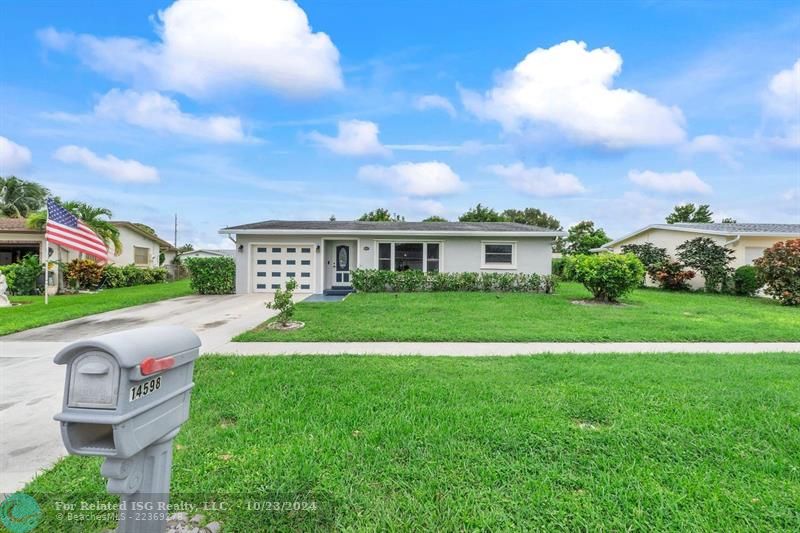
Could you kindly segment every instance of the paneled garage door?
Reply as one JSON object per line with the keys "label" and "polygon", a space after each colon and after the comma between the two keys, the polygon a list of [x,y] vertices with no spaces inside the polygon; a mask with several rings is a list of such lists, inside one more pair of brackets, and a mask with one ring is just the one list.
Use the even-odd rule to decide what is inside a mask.
{"label": "paneled garage door", "polygon": [[273,292],[279,288],[283,289],[288,280],[294,278],[298,284],[295,292],[312,292],[314,276],[314,244],[260,244],[253,247],[253,262],[251,270],[253,277],[252,287],[255,292]]}

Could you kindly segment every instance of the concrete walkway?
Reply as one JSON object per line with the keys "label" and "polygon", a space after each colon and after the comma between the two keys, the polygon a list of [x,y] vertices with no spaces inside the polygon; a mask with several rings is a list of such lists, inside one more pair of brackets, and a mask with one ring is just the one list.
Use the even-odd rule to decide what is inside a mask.
{"label": "concrete walkway", "polygon": [[230,355],[327,355],[350,354],[450,356],[504,356],[558,353],[590,354],[603,353],[744,353],[787,352],[800,353],[800,342],[750,343],[729,343],[707,342],[688,343],[654,342],[565,343],[551,342],[519,343],[416,342],[350,342],[229,342],[217,348],[216,353]]}
{"label": "concrete walkway", "polygon": [[61,442],[59,426],[52,418],[61,408],[64,383],[64,367],[53,364],[53,356],[71,341],[136,327],[167,324],[188,326],[201,338],[203,352],[218,351],[234,336],[252,328],[276,313],[264,307],[265,295],[187,296],[98,314],[0,337],[0,493],[17,491],[40,470],[49,466],[66,453]]}

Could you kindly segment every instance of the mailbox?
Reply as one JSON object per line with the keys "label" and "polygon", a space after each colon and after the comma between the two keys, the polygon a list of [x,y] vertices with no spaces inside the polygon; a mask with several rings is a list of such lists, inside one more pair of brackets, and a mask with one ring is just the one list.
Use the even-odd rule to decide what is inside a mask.
{"label": "mailbox", "polygon": [[[188,421],[194,362],[199,356],[200,340],[191,330],[176,326],[162,326],[136,329],[104,335],[73,343],[55,355],[55,363],[67,365],[62,411],[54,417],[60,423],[63,442],[69,454],[107,457],[100,472],[108,480],[107,491],[120,495],[120,505],[118,533],[162,532],[166,521],[172,460],[172,443],[182,424]],[[146,508],[148,513],[136,513]]]}
{"label": "mailbox", "polygon": [[64,444],[71,454],[129,458],[178,427],[188,419],[191,390],[193,386],[193,365],[199,355],[200,339],[185,327],[165,326],[138,329],[109,334],[71,344],[56,355],[55,363],[67,365],[63,409],[55,418],[60,422]]}

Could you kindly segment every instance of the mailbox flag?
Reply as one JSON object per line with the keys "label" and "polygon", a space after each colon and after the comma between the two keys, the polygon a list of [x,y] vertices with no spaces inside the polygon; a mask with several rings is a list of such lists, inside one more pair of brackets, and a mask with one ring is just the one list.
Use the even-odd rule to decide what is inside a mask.
{"label": "mailbox flag", "polygon": [[59,205],[53,199],[47,198],[47,209],[48,215],[46,227],[46,239],[50,242],[75,250],[96,258],[102,262],[106,261],[108,257],[108,248],[100,237],[74,215]]}

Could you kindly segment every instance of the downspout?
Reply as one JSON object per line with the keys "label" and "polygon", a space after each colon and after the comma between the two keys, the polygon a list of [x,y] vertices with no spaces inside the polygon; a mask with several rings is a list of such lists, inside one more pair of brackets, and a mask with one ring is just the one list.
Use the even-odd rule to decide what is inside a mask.
{"label": "downspout", "polygon": [[741,235],[735,235],[737,236],[732,239],[723,243],[723,246],[728,247],[728,246],[736,244],[740,239],[741,237]]}

